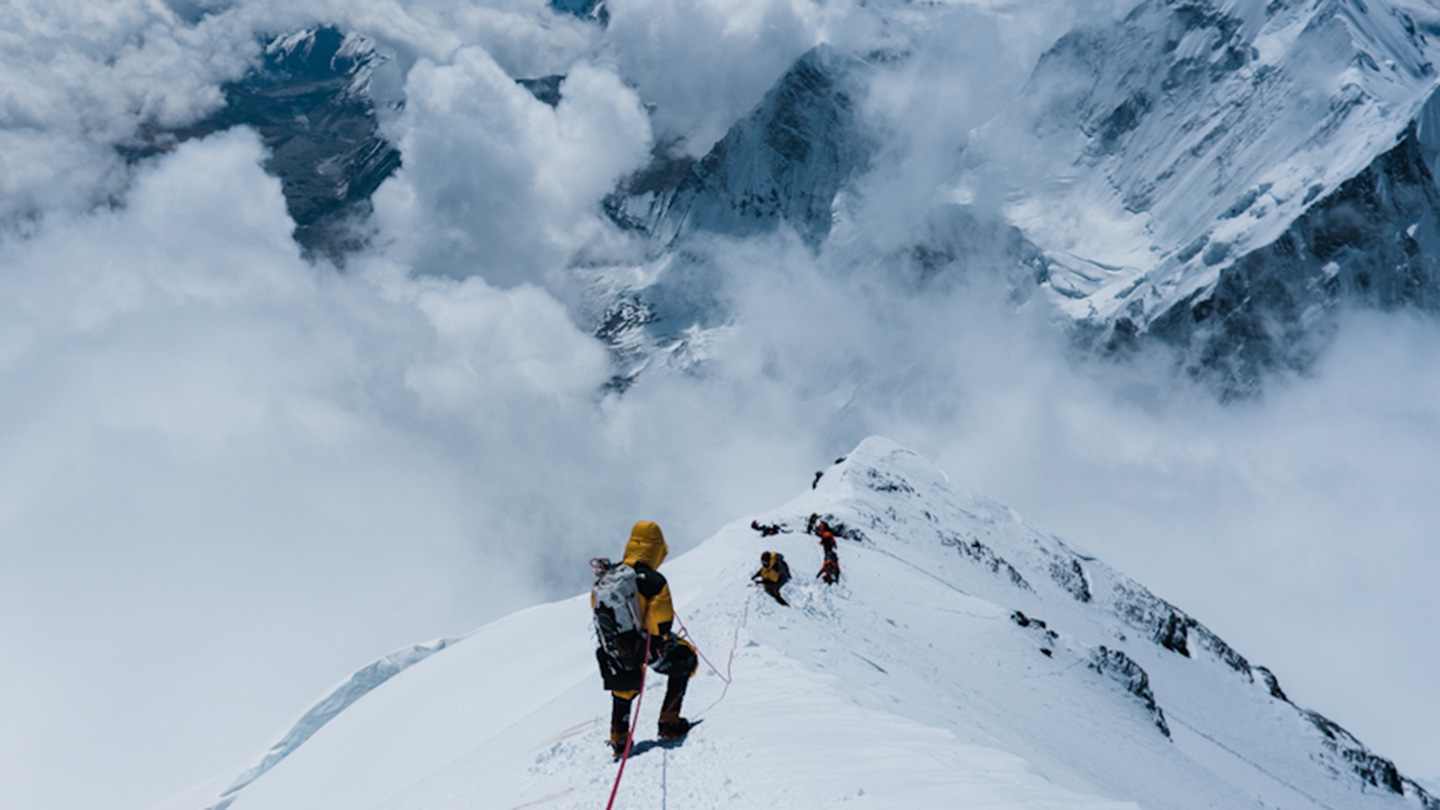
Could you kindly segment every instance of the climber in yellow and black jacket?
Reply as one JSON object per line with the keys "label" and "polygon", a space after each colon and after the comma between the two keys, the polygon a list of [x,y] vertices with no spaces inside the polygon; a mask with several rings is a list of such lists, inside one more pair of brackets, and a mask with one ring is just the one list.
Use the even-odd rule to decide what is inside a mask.
{"label": "climber in yellow and black jacket", "polygon": [[791,579],[789,568],[782,555],[778,552],[764,551],[761,556],[761,568],[752,575],[752,581],[759,583],[767,593],[782,605],[788,606],[788,603],[781,594],[780,590],[783,585]]}
{"label": "climber in yellow and black jacket", "polygon": [[[642,521],[635,523],[625,550],[623,563],[634,568],[641,614],[649,642],[648,664],[653,670],[669,678],[662,703],[657,733],[662,740],[684,737],[691,723],[680,715],[683,700],[689,679],[695,672],[698,660],[694,647],[686,641],[675,636],[671,628],[675,615],[670,589],[664,576],[657,570],[669,552],[661,528],[653,522]],[[629,735],[629,719],[632,703],[639,690],[614,690],[612,702],[611,744],[617,755],[623,750]]]}

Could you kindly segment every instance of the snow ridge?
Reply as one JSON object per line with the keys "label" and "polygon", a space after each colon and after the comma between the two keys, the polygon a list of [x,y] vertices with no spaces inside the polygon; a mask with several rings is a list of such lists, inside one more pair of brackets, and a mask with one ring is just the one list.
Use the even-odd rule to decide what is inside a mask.
{"label": "snow ridge", "polygon": [[438,639],[427,643],[414,645],[391,653],[359,670],[332,691],[302,716],[284,737],[271,748],[258,763],[237,777],[221,794],[222,801],[207,810],[226,810],[234,800],[236,794],[262,776],[291,754],[334,718],[366,695],[406,669],[455,643],[459,639]]}
{"label": "snow ridge", "polygon": [[[1410,799],[1427,810],[1434,810],[1440,803],[1415,781],[1400,775],[1392,762],[1370,751],[1359,740],[1319,713],[1290,704],[1270,670],[1255,666],[1200,622],[1098,560],[1072,551],[1061,541],[1030,526],[1006,507],[971,494],[972,505],[961,513],[989,528],[983,533],[1004,536],[1006,560],[988,549],[973,529],[956,543],[953,532],[937,531],[942,545],[965,550],[964,556],[992,574],[987,583],[1007,586],[1019,593],[1007,599],[1002,592],[988,588],[980,592],[1002,605],[1044,597],[1047,589],[1070,598],[1043,602],[1053,616],[1071,615],[1067,627],[1088,624],[1101,635],[1067,636],[1056,633],[1061,620],[1048,623],[1018,610],[1011,615],[1016,624],[1035,632],[1046,657],[1056,657],[1056,648],[1066,644],[1087,660],[1088,667],[1117,681],[1153,715],[1156,726],[1169,738],[1172,734],[1143,662],[1173,670],[1177,658],[1216,663],[1215,675],[1232,679],[1244,692],[1261,692],[1281,709],[1286,736],[1296,735],[1308,741],[1304,761],[1321,763],[1331,774],[1345,774],[1353,785],[1374,787]],[[923,462],[897,475],[898,462],[919,459],[912,452],[891,444],[883,455],[874,452],[890,443],[870,438],[848,458],[839,478],[860,479],[868,490],[902,493],[934,503],[947,501],[938,482],[916,483],[911,479],[926,475]],[[850,514],[831,515],[832,519],[863,520],[873,525],[866,535],[874,537],[876,528],[903,521],[893,505],[883,509],[856,507],[853,495]],[[1208,740],[1237,750],[1247,746],[1231,730],[1214,727],[1201,730]],[[1292,763],[1277,763],[1266,772],[1302,771]],[[1124,630],[1135,630],[1148,645],[1136,648]],[[1246,757],[1254,763],[1268,758],[1263,751]],[[929,507],[923,511],[928,522],[937,518]],[[1197,694],[1175,695],[1188,704]],[[1205,713],[1213,716],[1224,711],[1211,706]],[[1203,726],[1187,713],[1191,727]]]}
{"label": "snow ridge", "polygon": [[[1436,810],[1435,798],[1334,723],[1289,703],[1272,672],[1250,664],[1202,624],[1099,561],[1032,527],[1007,507],[955,486],[924,458],[887,440],[870,438],[825,472],[814,488],[773,512],[746,517],[665,566],[685,628],[708,658],[733,671],[730,684],[706,667],[691,682],[685,713],[703,721],[680,748],[658,748],[648,737],[653,714],[640,718],[638,751],[624,774],[623,802],[693,808],[962,806],[1084,808],[1355,810]],[[424,645],[368,668],[311,712],[244,783],[203,804],[187,796],[164,810],[421,810],[497,807],[585,808],[607,795],[615,773],[607,751],[608,701],[594,669],[587,598],[583,596],[521,612],[452,642]],[[789,608],[746,586],[761,549],[784,553],[797,577],[786,588]],[[839,534],[840,583],[830,587],[806,575],[806,564],[820,565],[821,549],[805,528],[823,517]],[[765,538],[748,527],[752,518],[788,530]]]}

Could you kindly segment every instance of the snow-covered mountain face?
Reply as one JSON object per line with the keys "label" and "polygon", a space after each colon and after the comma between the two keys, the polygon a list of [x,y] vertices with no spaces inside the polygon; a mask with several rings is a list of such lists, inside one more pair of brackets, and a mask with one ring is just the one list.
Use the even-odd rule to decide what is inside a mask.
{"label": "snow-covered mountain face", "polygon": [[[950,216],[985,221],[999,188],[1001,218],[1020,234],[967,228],[967,252],[935,248],[921,225],[914,229],[908,264],[854,236],[867,228],[842,199],[915,160],[875,161],[886,149],[886,123],[856,109],[894,67],[916,59],[917,37],[890,32],[849,56],[827,46],[798,60],[759,104],[698,162],[660,151],[651,166],[622,185],[604,206],[620,227],[649,237],[654,260],[640,287],[608,284],[609,305],[592,305],[591,321],[632,369],[636,344],[651,358],[688,341],[675,335],[728,319],[712,288],[718,274],[688,235],[713,234],[744,238],[788,227],[835,269],[878,264],[902,283],[916,275],[976,271],[1004,276],[1025,301],[1034,278],[1082,343],[1113,353],[1159,343],[1175,349],[1180,367],[1212,384],[1222,397],[1257,393],[1270,370],[1308,371],[1333,336],[1336,310],[1346,306],[1435,308],[1440,298],[1440,212],[1434,176],[1436,16],[1432,9],[1381,3],[1167,2],[1143,2],[1115,23],[1087,24],[1060,38],[1040,59],[1023,91],[970,142],[957,133],[967,164],[943,195],[963,204],[947,215],[941,202],[917,210],[920,221]],[[835,221],[845,221],[847,241],[827,243]],[[922,181],[906,192],[919,201],[936,192]],[[911,10],[898,8],[876,13],[892,25]]]}
{"label": "snow-covered mountain face", "polygon": [[[786,533],[762,538],[742,519],[666,566],[684,629],[708,659],[687,696],[687,715],[701,721],[680,749],[654,748],[648,737],[655,708],[642,697],[641,738],[619,788],[623,803],[691,807],[950,807],[962,804],[1091,808],[1438,808],[1440,801],[1337,725],[1288,701],[1274,673],[1250,662],[1192,617],[1098,560],[1033,527],[1003,505],[958,488],[919,455],[874,437],[826,471],[813,490],[757,520],[786,526]],[[522,611],[467,636],[406,649],[358,672],[315,707],[260,762],[160,804],[154,810],[236,810],[596,806],[606,798],[617,773],[608,753],[608,700],[595,673],[586,596]],[[746,585],[762,548],[784,553],[797,577],[785,590],[789,608]],[[804,531],[816,515],[840,530],[841,583],[827,587],[808,574],[821,563],[816,538]]]}
{"label": "snow-covered mountain face", "polygon": [[783,223],[795,229],[806,244],[816,247],[830,235],[836,194],[847,181],[866,168],[874,137],[865,132],[859,118],[859,95],[863,90],[863,62],[820,45],[797,60],[754,110],[734,127],[699,161],[663,156],[606,200],[607,213],[622,227],[640,232],[667,246],[697,230],[742,237],[775,231]]}
{"label": "snow-covered mountain face", "polygon": [[[705,334],[739,316],[723,298],[726,273],[707,239],[743,240],[793,232],[828,273],[875,265],[903,286],[917,278],[979,272],[1005,278],[1026,301],[1036,285],[1082,342],[1111,353],[1159,343],[1175,348],[1183,369],[1214,382],[1223,396],[1258,392],[1269,369],[1308,370],[1332,338],[1336,309],[1349,305],[1435,309],[1440,301],[1440,197],[1434,185],[1440,101],[1433,101],[1440,13],[1407,0],[1298,2],[1149,0],[1112,22],[1085,21],[1044,52],[1021,91],[974,134],[953,133],[957,175],[913,178],[896,203],[866,200],[865,191],[919,162],[884,110],[893,77],[940,46],[922,33],[950,12],[943,7],[888,2],[849,11],[835,41],[804,52],[718,141],[707,147],[659,126],[651,164],[625,178],[594,208],[639,243],[641,259],[614,248],[614,239],[594,237],[551,282],[568,288],[579,321],[612,346],[621,385],[660,359],[703,363]],[[140,158],[181,140],[243,123],[257,127],[274,153],[266,167],[281,178],[301,245],[339,261],[365,243],[371,195],[402,161],[397,147],[381,135],[376,118],[403,105],[402,75],[372,39],[322,26],[272,40],[258,69],[225,87],[226,108],[193,125],[144,133],[125,152]],[[623,55],[627,28],[612,32],[605,2],[554,0],[548,11],[590,28],[591,49]],[[864,239],[871,218],[887,208],[910,213],[913,233],[878,247]],[[559,105],[565,73],[513,75],[539,101]],[[933,241],[936,220],[964,239]]]}
{"label": "snow-covered mountain face", "polygon": [[1231,393],[1256,390],[1260,371],[1277,367],[1307,368],[1330,323],[1323,313],[1341,302],[1436,308],[1437,199],[1429,138],[1437,43],[1428,24],[1385,2],[1161,2],[1144,2],[1116,25],[1075,30],[1042,57],[1016,109],[991,125],[994,150],[1021,154],[1034,165],[1009,206],[1009,217],[1045,251],[1051,266],[1046,286],[1056,306],[1118,349],[1148,332],[1182,348],[1191,372],[1212,375]]}

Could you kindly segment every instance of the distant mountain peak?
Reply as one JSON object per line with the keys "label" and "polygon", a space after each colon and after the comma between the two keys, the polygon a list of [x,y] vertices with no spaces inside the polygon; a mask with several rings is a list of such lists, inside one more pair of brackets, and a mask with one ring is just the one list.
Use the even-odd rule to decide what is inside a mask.
{"label": "distant mountain peak", "polygon": [[821,44],[801,55],[748,115],[739,121],[698,161],[684,161],[662,152],[650,167],[638,173],[605,201],[605,210],[617,224],[668,245],[694,231],[743,236],[772,232],[783,223],[793,228],[809,246],[818,246],[830,233],[834,200],[842,186],[866,167],[874,147],[873,137],[863,129],[857,106],[864,85],[857,74],[865,70],[864,62]]}
{"label": "distant mountain peak", "polygon": [[[1254,391],[1261,373],[1272,368],[1306,368],[1325,336],[1324,318],[1307,330],[1288,312],[1328,312],[1342,299],[1388,305],[1429,302],[1431,296],[1346,296],[1324,284],[1325,247],[1298,243],[1303,232],[1322,243],[1349,239],[1324,227],[1360,184],[1413,187],[1405,203],[1384,202],[1364,214],[1375,245],[1410,238],[1428,244],[1434,219],[1433,178],[1411,179],[1429,171],[1410,145],[1436,87],[1435,44],[1409,14],[1383,1],[1332,0],[1312,3],[1147,0],[1116,24],[1079,29],[1064,36],[1041,58],[1016,109],[986,129],[996,139],[1027,133],[1029,148],[1052,162],[1051,181],[1016,190],[1008,216],[1046,255],[1049,266],[1045,287],[1055,305],[1117,348],[1151,333],[1182,350],[1182,361],[1195,376],[1214,378],[1230,394]],[[1421,277],[1427,289],[1440,282],[1429,259],[1371,261],[1357,254],[1352,275],[1363,273],[1381,287],[1407,283],[1382,276]],[[1238,285],[1244,312],[1227,303]],[[1206,320],[1214,312],[1236,313],[1226,321]],[[1417,142],[1434,155],[1429,132]]]}

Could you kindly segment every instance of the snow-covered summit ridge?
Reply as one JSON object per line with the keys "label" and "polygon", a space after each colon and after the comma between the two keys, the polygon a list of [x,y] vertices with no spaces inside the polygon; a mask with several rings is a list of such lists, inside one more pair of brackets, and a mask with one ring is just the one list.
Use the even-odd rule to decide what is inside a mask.
{"label": "snow-covered summit ridge", "polygon": [[427,643],[413,645],[385,656],[359,670],[339,685],[305,714],[280,741],[275,744],[256,765],[240,775],[222,792],[222,801],[215,806],[219,810],[228,805],[228,798],[251,784],[292,753],[331,720],[357,701],[391,678],[453,643],[456,639],[438,639]]}
{"label": "snow-covered summit ridge", "polygon": [[[648,701],[639,726],[641,751],[626,770],[622,802],[698,808],[957,806],[1092,808],[1427,808],[1440,803],[1328,720],[1289,704],[1271,672],[1252,665],[1199,623],[1101,562],[1040,531],[1002,505],[958,488],[924,458],[887,440],[871,438],[827,471],[812,490],[770,513],[746,517],[665,565],[682,623],[710,662],[692,682],[685,713],[702,721],[681,749],[655,749],[649,740],[656,707]],[[604,746],[609,703],[594,670],[587,598],[583,595],[504,618],[427,655],[352,700],[245,786],[223,797],[228,810],[358,808],[593,807],[607,795],[616,773]],[[783,552],[795,573],[786,609],[746,585],[762,548]],[[811,577],[821,550],[804,528],[814,514],[840,529],[841,584],[827,587]],[[201,810],[222,800],[202,787],[155,810]],[[747,526],[751,517],[790,530],[764,539]]]}

